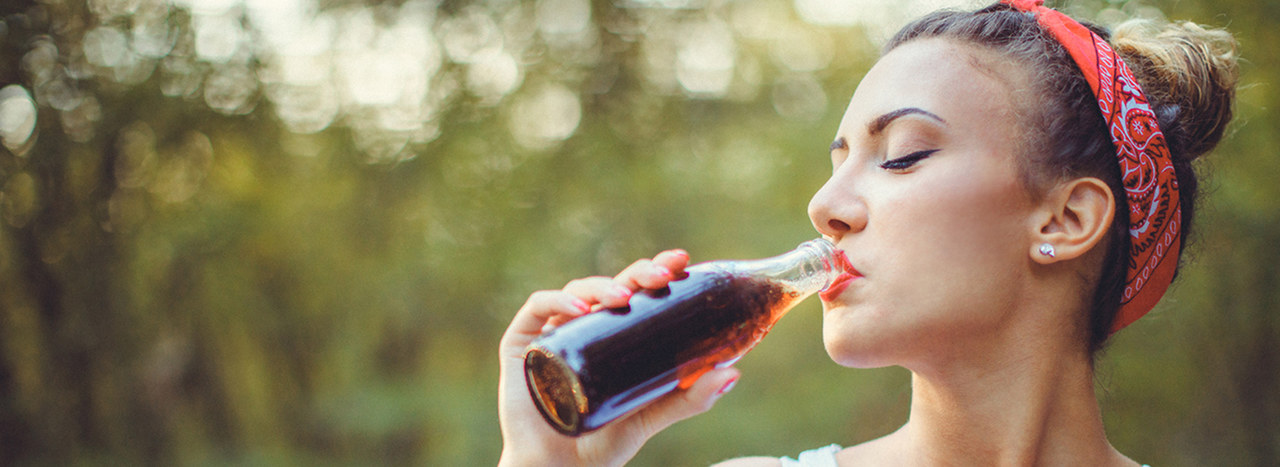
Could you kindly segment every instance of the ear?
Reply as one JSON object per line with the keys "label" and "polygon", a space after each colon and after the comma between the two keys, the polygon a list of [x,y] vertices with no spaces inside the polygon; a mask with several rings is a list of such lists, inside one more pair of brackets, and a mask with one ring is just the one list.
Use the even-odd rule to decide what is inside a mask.
{"label": "ear", "polygon": [[[1112,191],[1104,181],[1093,177],[1083,177],[1061,183],[1051,190],[1043,199],[1033,218],[1033,243],[1028,250],[1035,261],[1042,264],[1049,264],[1082,256],[1103,240],[1114,217],[1115,203]],[[1045,243],[1053,247],[1053,257],[1042,253],[1040,249]]]}

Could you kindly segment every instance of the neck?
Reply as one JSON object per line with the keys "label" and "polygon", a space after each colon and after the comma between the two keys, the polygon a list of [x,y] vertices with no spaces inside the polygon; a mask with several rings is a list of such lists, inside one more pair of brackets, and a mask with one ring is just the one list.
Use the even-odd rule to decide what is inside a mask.
{"label": "neck", "polygon": [[1058,276],[1041,278],[1009,302],[997,325],[935,331],[944,335],[921,336],[898,361],[912,371],[912,399],[908,422],[896,432],[851,450],[843,460],[852,464],[1038,466],[1057,465],[1138,466],[1114,448],[1107,439],[1093,385],[1093,366],[1077,322],[1087,305],[1071,269],[1059,268]]}
{"label": "neck", "polygon": [[[890,436],[900,448],[897,452],[914,458],[906,459],[910,465],[938,465],[942,464],[1019,466],[1042,465],[1128,465],[1132,463],[1111,447],[1107,439],[1093,388],[1093,373],[1089,357],[1083,349],[1072,351],[1068,348],[1075,340],[1063,339],[1057,343],[1016,339],[996,339],[1009,343],[1002,348],[988,348],[971,358],[960,355],[941,365],[913,369],[913,394],[909,420],[899,431]],[[1045,332],[1021,335],[1046,336]]]}

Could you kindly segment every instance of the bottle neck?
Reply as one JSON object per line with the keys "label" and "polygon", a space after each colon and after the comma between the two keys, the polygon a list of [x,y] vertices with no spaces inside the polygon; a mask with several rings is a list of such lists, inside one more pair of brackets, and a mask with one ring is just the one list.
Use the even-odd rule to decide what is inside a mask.
{"label": "bottle neck", "polygon": [[717,268],[734,274],[747,275],[780,284],[798,300],[825,289],[844,271],[842,253],[829,241],[823,238],[819,238],[802,243],[794,250],[774,257],[756,260],[714,261],[695,266],[695,268]]}

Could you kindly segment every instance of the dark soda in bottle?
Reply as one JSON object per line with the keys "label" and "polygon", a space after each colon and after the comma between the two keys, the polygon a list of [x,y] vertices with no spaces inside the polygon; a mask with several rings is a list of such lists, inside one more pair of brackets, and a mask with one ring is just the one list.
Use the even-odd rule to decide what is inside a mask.
{"label": "dark soda in bottle", "polygon": [[576,318],[535,339],[525,355],[525,375],[530,394],[542,415],[557,431],[573,437],[589,432],[644,406],[677,389],[685,389],[707,370],[732,365],[764,337],[777,320],[804,298],[831,285],[848,267],[843,254],[824,238],[805,242],[789,253],[762,260],[706,262],[686,268],[686,276],[673,281],[664,289],[639,291],[630,299],[628,307],[601,310]]}

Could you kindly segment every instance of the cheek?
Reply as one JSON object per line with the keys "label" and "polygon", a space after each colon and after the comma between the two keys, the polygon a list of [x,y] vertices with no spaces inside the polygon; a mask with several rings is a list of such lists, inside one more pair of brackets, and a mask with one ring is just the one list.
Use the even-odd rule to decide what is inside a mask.
{"label": "cheek", "polygon": [[929,180],[928,199],[915,199],[894,209],[889,222],[904,229],[892,236],[900,239],[901,279],[894,284],[896,300],[911,300],[915,306],[924,308],[989,307],[997,304],[985,302],[1005,300],[999,295],[1007,292],[1014,284],[1020,260],[1025,254],[1025,225],[1028,203],[1017,180],[999,176],[981,177],[960,175],[954,177]]}
{"label": "cheek", "polygon": [[1008,254],[991,255],[1023,248],[1017,242],[1025,236],[1024,227],[1029,204],[1023,190],[1011,174],[1002,173],[984,177],[968,173],[929,181],[932,201],[912,203],[910,214],[903,208],[902,215],[910,215],[913,219],[902,219],[901,222],[919,226],[921,238],[926,239],[925,245],[940,262],[939,266],[962,266],[956,259],[980,260],[984,258],[1004,262]]}

